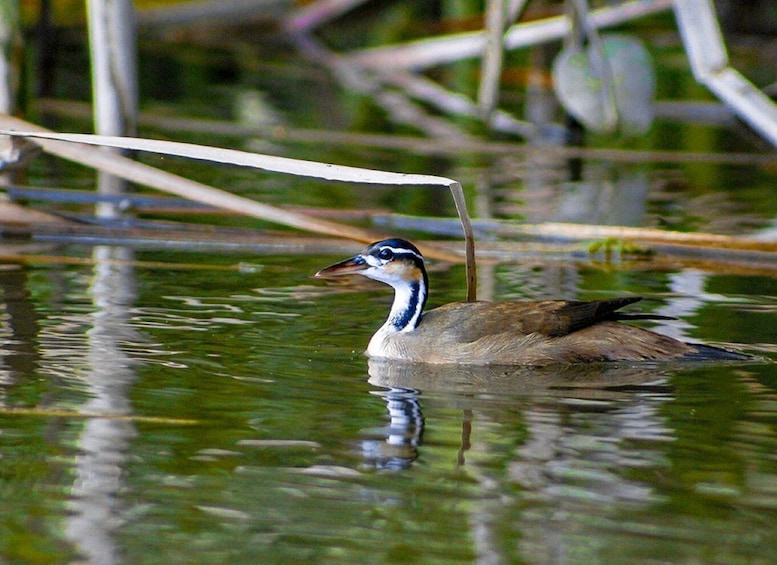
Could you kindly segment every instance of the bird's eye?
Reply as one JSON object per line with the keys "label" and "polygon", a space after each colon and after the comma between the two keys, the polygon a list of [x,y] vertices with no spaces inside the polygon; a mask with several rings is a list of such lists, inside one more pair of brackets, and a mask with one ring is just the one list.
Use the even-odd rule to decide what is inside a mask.
{"label": "bird's eye", "polygon": [[383,260],[390,260],[393,258],[394,254],[392,250],[387,248],[382,248],[378,253],[378,257]]}

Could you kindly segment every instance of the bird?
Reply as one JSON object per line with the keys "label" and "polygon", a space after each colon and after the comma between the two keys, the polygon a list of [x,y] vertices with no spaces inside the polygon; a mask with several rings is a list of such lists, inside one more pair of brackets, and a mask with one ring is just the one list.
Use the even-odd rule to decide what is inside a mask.
{"label": "bird", "polygon": [[744,360],[747,355],[703,344],[688,343],[624,322],[630,320],[656,320],[668,317],[649,314],[619,312],[623,308],[639,301],[642,297],[620,297],[590,301],[558,300],[489,302],[485,301],[453,302],[424,312],[429,292],[429,284],[423,256],[417,247],[404,239],[392,238],[372,243],[357,255],[319,270],[313,277],[325,278],[356,274],[390,285],[394,290],[394,300],[387,319],[372,337],[366,350],[367,357],[430,364],[540,366],[562,363],[613,362],[618,361],[641,362],[680,360]]}

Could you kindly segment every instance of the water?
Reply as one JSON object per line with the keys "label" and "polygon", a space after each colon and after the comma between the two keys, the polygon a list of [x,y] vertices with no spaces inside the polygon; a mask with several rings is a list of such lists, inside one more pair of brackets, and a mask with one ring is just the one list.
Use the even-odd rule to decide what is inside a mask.
{"label": "water", "polygon": [[[641,309],[678,318],[650,326],[678,338],[739,349],[757,356],[753,362],[725,364],[596,365],[543,369],[404,368],[369,362],[361,353],[388,311],[390,290],[356,281],[317,281],[310,274],[347,255],[307,255],[293,245],[274,252],[138,245],[133,247],[2,240],[0,274],[0,514],[0,561],[11,563],[565,563],[777,563],[777,330],[777,284],[773,266],[729,254],[711,259],[661,251],[656,257],[585,252],[589,243],[520,248],[519,252],[481,256],[479,296],[486,299],[599,298],[633,293],[646,297]],[[622,224],[774,238],[774,165],[744,137],[722,128],[658,121],[650,135],[638,140],[591,139],[591,146],[753,153],[743,160],[730,155],[629,163],[601,156],[571,164],[551,150],[475,143],[476,152],[412,143],[401,137],[340,141],[336,134],[397,132],[374,100],[350,92],[310,61],[252,32],[211,39],[219,50],[140,40],[143,109],[163,116],[225,118],[282,133],[264,138],[215,138],[210,129],[194,134],[144,124],[140,134],[379,169],[450,176],[463,182],[476,217]],[[453,204],[438,189],[378,189],[319,182],[143,154],[150,164],[272,204],[384,210],[417,215],[453,216]],[[653,48],[661,96],[698,92],[676,46],[662,38]],[[34,187],[93,188],[93,173],[64,163],[40,159],[32,163],[27,182]],[[464,267],[432,264],[430,306],[464,298]],[[58,88],[68,98],[86,98],[86,66],[69,52],[61,61]],[[67,111],[58,127],[64,131],[87,131],[88,119]],[[439,78],[475,91],[469,66]],[[254,227],[259,223],[231,216],[195,220]],[[380,225],[381,229],[412,238],[412,228]],[[493,244],[486,233],[478,240],[483,251]],[[300,127],[333,134],[319,138]],[[523,66],[520,53],[507,66]]]}
{"label": "water", "polygon": [[[725,292],[685,294],[671,287],[701,276],[692,270],[632,272],[622,292],[652,288],[646,308],[661,312],[684,307],[682,320],[667,322],[663,331],[731,344],[762,356],[757,362],[720,365],[591,366],[537,370],[404,369],[369,362],[360,352],[385,314],[390,294],[362,286],[312,281],[309,274],[338,257],[211,255],[72,246],[60,251],[60,257],[82,259],[79,264],[45,263],[1,271],[5,344],[0,431],[3,477],[1,545],[6,561],[38,563],[67,561],[79,555],[99,563],[287,562],[561,562],[565,563],[668,562],[772,563],[777,554],[773,525],[776,515],[777,375],[774,346],[764,342],[777,321],[773,299],[756,292],[751,276],[704,275],[703,287]],[[602,277],[591,265],[535,267],[531,276],[518,264],[496,266],[494,278],[505,282],[496,299],[520,292],[513,282],[573,278],[582,289]],[[461,266],[433,272],[434,301],[457,300]],[[732,321],[718,332],[720,320]]]}

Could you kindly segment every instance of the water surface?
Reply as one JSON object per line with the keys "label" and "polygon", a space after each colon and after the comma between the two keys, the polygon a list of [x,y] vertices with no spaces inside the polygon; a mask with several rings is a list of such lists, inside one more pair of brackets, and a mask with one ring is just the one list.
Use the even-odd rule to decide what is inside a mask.
{"label": "water surface", "polygon": [[[83,264],[40,264],[1,271],[4,319],[3,408],[0,412],[4,525],[0,538],[6,559],[43,563],[83,555],[95,562],[133,563],[248,562],[545,562],[590,563],[679,561],[770,563],[777,555],[773,527],[777,506],[775,451],[777,432],[775,350],[766,341],[776,321],[774,299],[748,290],[774,284],[758,277],[703,275],[704,295],[673,290],[676,281],[700,276],[692,270],[663,273],[632,271],[622,292],[651,289],[645,309],[683,314],[661,330],[698,340],[732,345],[762,356],[756,363],[622,366],[597,365],[547,369],[413,369],[368,362],[360,353],[386,312],[391,293],[371,286],[314,282],[309,274],[336,257],[216,255],[72,246],[62,256],[90,259]],[[550,265],[518,278],[535,286],[562,273],[584,288],[602,276],[597,269]],[[438,269],[431,275],[435,302],[457,299],[461,267]],[[521,265],[496,265],[496,299],[526,294],[514,281]],[[143,266],[159,259],[169,268]]]}
{"label": "water surface", "polygon": [[[480,234],[480,248],[516,245],[509,253],[481,258],[479,296],[486,299],[587,299],[636,294],[646,297],[641,309],[677,318],[650,327],[678,338],[740,349],[759,357],[752,362],[723,364],[594,365],[530,370],[395,367],[369,363],[361,352],[389,309],[389,289],[353,281],[317,282],[310,274],[349,253],[316,256],[292,245],[268,249],[154,246],[119,247],[58,238],[22,243],[3,240],[0,274],[0,481],[0,561],[31,563],[569,563],[777,563],[777,330],[777,281],[772,264],[744,260],[741,255],[628,257],[616,244],[611,253],[588,254],[589,242],[533,248]],[[206,46],[141,39],[142,135],[402,172],[445,175],[463,182],[475,218],[627,225],[775,238],[774,162],[766,149],[739,130],[659,119],[650,134],[636,140],[588,138],[588,147],[685,151],[656,159],[646,152],[571,161],[548,146],[495,137],[468,145],[458,138],[420,141],[426,131],[390,121],[377,99],[355,92],[279,38],[258,37],[252,31],[209,38]],[[142,161],[267,203],[358,210],[349,220],[410,238],[419,234],[384,213],[453,217],[453,203],[441,190],[341,185],[143,154]],[[671,21],[650,48],[657,61],[659,98],[704,99],[704,91],[693,83]],[[33,162],[24,181],[32,187],[94,189],[93,172],[44,157]],[[84,101],[89,96],[83,45],[56,55],[55,95]],[[502,105],[518,117],[535,114],[562,119],[549,93],[526,93],[526,84],[506,83]],[[433,263],[431,306],[464,298],[464,268]],[[256,136],[215,136],[211,127],[184,134],[189,118],[217,119],[256,129]],[[433,73],[443,85],[473,94],[477,88],[470,64]],[[385,38],[347,19],[348,35],[336,24],[323,37],[333,45]],[[527,76],[527,68],[553,53],[512,54],[504,74]],[[259,228],[267,225],[237,217],[174,216],[181,220]],[[57,116],[62,131],[90,131],[89,118],[66,111]],[[759,62],[770,50],[753,50],[750,60],[732,53],[738,68]],[[446,124],[474,136],[483,132],[452,118]],[[171,130],[148,118],[183,118]],[[411,9],[396,25],[418,26]],[[57,207],[89,215],[90,206]]]}

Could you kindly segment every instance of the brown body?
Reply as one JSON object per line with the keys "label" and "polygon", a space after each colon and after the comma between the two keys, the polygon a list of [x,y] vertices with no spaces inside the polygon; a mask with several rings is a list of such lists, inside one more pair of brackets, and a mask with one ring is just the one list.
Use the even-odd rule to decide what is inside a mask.
{"label": "brown body", "polygon": [[415,330],[406,332],[377,332],[367,348],[369,356],[427,363],[450,364],[545,365],[555,363],[630,360],[637,361],[664,360],[696,357],[703,351],[698,347],[634,326],[618,322],[617,309],[639,299],[632,298],[585,302],[551,301],[527,302],[485,302],[451,303],[426,312]]}

